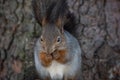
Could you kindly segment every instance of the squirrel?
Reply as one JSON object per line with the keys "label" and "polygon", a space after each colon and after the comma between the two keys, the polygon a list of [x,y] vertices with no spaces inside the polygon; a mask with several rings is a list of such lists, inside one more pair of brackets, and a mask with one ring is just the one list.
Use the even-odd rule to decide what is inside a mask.
{"label": "squirrel", "polygon": [[69,29],[73,29],[69,27],[74,25],[74,20],[72,14],[69,12],[66,0],[33,0],[32,3],[33,10],[34,16],[36,20],[42,28],[42,30],[41,34],[36,43],[34,49],[34,54],[35,66],[37,71],[39,75],[42,80],[78,80],[82,80],[81,75],[81,60],[82,62],[81,53],[81,49],[78,40],[70,33],[65,29],[71,30]]}

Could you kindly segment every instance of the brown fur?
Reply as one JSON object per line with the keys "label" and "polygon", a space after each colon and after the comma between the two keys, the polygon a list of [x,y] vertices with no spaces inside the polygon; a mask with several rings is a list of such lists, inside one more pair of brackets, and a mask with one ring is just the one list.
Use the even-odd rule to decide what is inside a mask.
{"label": "brown fur", "polygon": [[47,55],[45,52],[41,52],[39,56],[42,64],[44,64],[42,65],[46,67],[50,66],[50,65],[52,61],[52,56],[51,55]]}
{"label": "brown fur", "polygon": [[53,55],[53,58],[58,62],[63,64],[64,63],[67,61],[66,58],[66,52],[67,54],[66,50],[60,50],[56,51]]}
{"label": "brown fur", "polygon": [[56,25],[59,29],[61,32],[62,34],[63,32],[63,24],[64,24],[62,19],[60,18],[58,18],[55,24],[56,24]]}
{"label": "brown fur", "polygon": [[50,80],[50,77],[46,77],[45,80]]}
{"label": "brown fur", "polygon": [[43,18],[42,23],[42,27],[46,25],[47,23],[47,22],[46,18]]}
{"label": "brown fur", "polygon": [[63,26],[62,25],[62,19],[60,18],[58,18],[57,22],[56,20],[56,25],[59,27]]}
{"label": "brown fur", "polygon": [[54,60],[55,60],[60,63],[65,63],[67,61],[66,58],[66,50],[60,50],[56,51],[51,55],[46,54],[45,52],[41,52],[39,58],[40,56],[40,60],[43,66],[44,65],[46,67],[50,66],[50,65],[53,59]]}
{"label": "brown fur", "polygon": [[64,80],[77,80],[76,77],[70,77],[72,78],[64,77]]}

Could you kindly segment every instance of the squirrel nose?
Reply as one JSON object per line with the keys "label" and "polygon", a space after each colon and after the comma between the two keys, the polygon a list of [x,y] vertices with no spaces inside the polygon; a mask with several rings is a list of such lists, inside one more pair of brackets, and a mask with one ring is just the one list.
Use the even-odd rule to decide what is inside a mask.
{"label": "squirrel nose", "polygon": [[51,54],[55,51],[52,49],[48,49],[47,52],[49,54]]}

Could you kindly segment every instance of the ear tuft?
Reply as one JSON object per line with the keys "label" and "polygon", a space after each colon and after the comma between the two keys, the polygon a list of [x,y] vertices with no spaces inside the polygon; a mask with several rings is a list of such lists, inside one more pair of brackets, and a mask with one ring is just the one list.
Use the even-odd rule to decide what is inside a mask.
{"label": "ear tuft", "polygon": [[56,22],[56,26],[57,26],[63,34],[64,30],[63,32],[64,22],[62,19],[62,18],[58,18]]}
{"label": "ear tuft", "polygon": [[43,18],[45,17],[46,9],[45,5],[45,1],[43,0],[32,0],[32,4],[34,16],[37,21],[41,26],[42,24]]}
{"label": "ear tuft", "polygon": [[42,23],[42,27],[47,24],[47,22],[46,18],[43,18]]}
{"label": "ear tuft", "polygon": [[56,22],[56,24],[58,27],[62,27],[62,22],[61,18],[58,18]]}

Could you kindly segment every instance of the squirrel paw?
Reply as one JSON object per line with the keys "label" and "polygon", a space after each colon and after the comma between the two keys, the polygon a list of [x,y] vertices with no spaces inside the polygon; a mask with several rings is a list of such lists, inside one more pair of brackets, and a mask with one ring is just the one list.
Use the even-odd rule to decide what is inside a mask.
{"label": "squirrel paw", "polygon": [[66,50],[57,50],[59,51],[55,51],[53,54],[53,60],[54,58],[57,62],[61,63],[65,63],[67,61],[66,58],[66,52],[67,54]]}
{"label": "squirrel paw", "polygon": [[50,65],[52,61],[52,56],[45,53],[46,52],[41,52],[39,57],[40,57],[41,62],[43,66],[47,67],[50,66]]}
{"label": "squirrel paw", "polygon": [[61,55],[57,52],[59,51],[55,51],[52,55],[55,60],[59,59]]}

